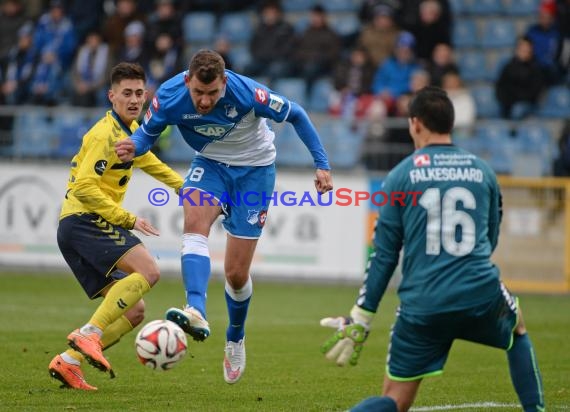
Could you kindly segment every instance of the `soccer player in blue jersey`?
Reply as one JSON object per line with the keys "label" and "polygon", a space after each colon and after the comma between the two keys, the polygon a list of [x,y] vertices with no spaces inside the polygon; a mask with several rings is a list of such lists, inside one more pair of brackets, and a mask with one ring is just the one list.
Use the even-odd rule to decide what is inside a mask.
{"label": "soccer player in blue jersey", "polygon": [[398,290],[400,303],[391,332],[382,396],[366,399],[350,410],[401,412],[410,409],[423,378],[441,374],[454,340],[461,339],[506,350],[512,381],[524,411],[544,411],[544,403],[541,379],[532,344],[527,333],[517,298],[510,293],[501,282],[498,269],[489,259],[497,245],[501,218],[501,193],[495,174],[484,161],[452,144],[451,133],[454,121],[453,106],[445,92],[439,88],[429,87],[419,91],[409,104],[409,131],[417,150],[396,166],[385,179],[383,189],[386,193],[397,192],[410,194],[401,202],[390,202],[380,208],[374,236],[374,250],[370,257],[364,282],[349,317],[323,318],[320,325],[337,328],[337,332],[321,346],[321,351],[339,365],[356,364],[368,334],[370,324],[397,264],[403,247],[402,280]]}
{"label": "soccer player in blue jersey", "polygon": [[[316,169],[315,187],[318,192],[325,193],[333,188],[328,160],[317,133],[305,110],[293,102],[251,79],[225,69],[224,62],[219,54],[210,50],[201,50],[192,57],[188,70],[175,76],[161,85],[152,101],[141,126],[130,138],[120,141],[116,146],[117,155],[125,162],[147,151],[167,125],[177,125],[184,139],[197,153],[185,180],[183,193],[184,231],[182,242],[182,275],[186,293],[186,306],[182,309],[170,308],[165,316],[179,325],[196,340],[202,341],[210,335],[210,329],[206,317],[206,294],[210,272],[210,259],[208,247],[210,228],[220,214],[224,216],[223,224],[228,233],[224,265],[226,282],[225,293],[229,318],[223,366],[224,380],[232,385],[242,377],[246,365],[245,340],[245,322],[253,290],[250,269],[257,242],[264,226],[275,181],[275,156],[274,135],[266,120],[290,122],[313,156]],[[252,191],[260,201],[253,205],[238,201],[239,195]]]}

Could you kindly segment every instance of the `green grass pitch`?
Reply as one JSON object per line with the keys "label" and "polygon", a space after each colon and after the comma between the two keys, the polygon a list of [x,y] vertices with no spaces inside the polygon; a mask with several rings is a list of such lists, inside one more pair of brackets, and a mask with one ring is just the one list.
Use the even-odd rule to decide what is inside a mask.
{"label": "green grass pitch", "polygon": [[[88,382],[99,387],[99,391],[91,393],[60,389],[57,381],[49,378],[47,366],[52,357],[66,348],[65,339],[68,332],[87,321],[98,302],[87,299],[71,274],[0,274],[0,411],[343,411],[366,396],[379,393],[383,374],[389,328],[398,302],[392,291],[384,299],[358,366],[341,368],[325,360],[318,347],[332,332],[319,326],[319,319],[325,316],[347,314],[357,293],[357,286],[256,282],[247,327],[247,369],[241,381],[231,386],[222,381],[222,362],[226,320],[226,312],[222,282],[213,280],[209,290],[208,313],[213,335],[204,343],[189,342],[190,354],[170,372],[156,372],[145,368],[137,362],[133,345],[135,333],[131,333],[106,353],[117,374],[115,380],[85,364],[84,369]],[[510,382],[505,354],[501,351],[463,342],[455,342],[443,376],[425,380],[415,404],[416,410],[517,411],[517,399]],[[542,371],[548,411],[570,410],[570,300],[568,296],[545,296],[521,295],[521,303]],[[166,308],[184,303],[181,279],[164,277],[146,297],[147,315],[145,322],[161,318]]]}

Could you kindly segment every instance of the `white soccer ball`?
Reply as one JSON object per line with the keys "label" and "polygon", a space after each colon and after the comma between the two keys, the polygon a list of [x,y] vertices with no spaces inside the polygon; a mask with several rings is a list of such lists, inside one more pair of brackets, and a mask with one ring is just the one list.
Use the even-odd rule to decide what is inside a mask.
{"label": "white soccer ball", "polygon": [[155,320],[144,325],[138,333],[135,339],[135,346],[137,355],[140,362],[144,365],[155,370],[168,370],[174,367],[177,363],[183,359],[187,351],[187,339],[185,334],[181,328],[173,322],[166,320]]}

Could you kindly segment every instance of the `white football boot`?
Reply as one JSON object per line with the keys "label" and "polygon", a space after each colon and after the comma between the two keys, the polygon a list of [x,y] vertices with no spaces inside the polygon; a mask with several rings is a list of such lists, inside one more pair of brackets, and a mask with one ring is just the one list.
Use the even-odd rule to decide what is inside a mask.
{"label": "white football boot", "polygon": [[186,305],[183,309],[171,308],[166,311],[166,319],[175,323],[179,326],[196,341],[204,341],[210,334],[209,323],[204,318],[199,311],[192,307]]}
{"label": "white football boot", "polygon": [[223,364],[224,379],[227,383],[232,384],[236,383],[241,377],[245,369],[246,363],[245,337],[238,342],[226,341],[225,354]]}

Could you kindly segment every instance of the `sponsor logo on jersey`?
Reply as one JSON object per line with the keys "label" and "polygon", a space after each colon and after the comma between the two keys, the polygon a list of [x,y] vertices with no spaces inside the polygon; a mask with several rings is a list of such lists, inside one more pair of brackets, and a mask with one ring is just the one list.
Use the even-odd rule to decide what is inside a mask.
{"label": "sponsor logo on jersey", "polygon": [[256,88],[255,91],[255,100],[260,103],[266,105],[268,104],[268,95],[267,91],[261,88]]}
{"label": "sponsor logo on jersey", "polygon": [[416,167],[423,167],[430,166],[431,162],[429,154],[418,154],[414,156],[413,160],[415,168]]}
{"label": "sponsor logo on jersey", "polygon": [[205,136],[215,138],[219,138],[226,134],[235,124],[219,125],[221,124],[204,124],[206,125],[194,126],[194,130],[198,133]]}
{"label": "sponsor logo on jersey", "polygon": [[262,212],[255,210],[248,210],[247,222],[252,225],[255,225],[259,223],[260,219],[260,214],[264,212]]}
{"label": "sponsor logo on jersey", "polygon": [[269,107],[275,111],[279,113],[280,113],[284,105],[284,103],[283,99],[279,96],[272,93],[270,93],[269,96]]}
{"label": "sponsor logo on jersey", "polygon": [[197,113],[195,114],[183,114],[182,117],[183,120],[188,120],[201,118],[202,116],[203,115]]}
{"label": "sponsor logo on jersey", "polygon": [[155,112],[159,112],[158,111],[160,107],[160,105],[157,96],[154,96],[152,100],[152,106]]}
{"label": "sponsor logo on jersey", "polygon": [[150,107],[146,112],[144,116],[144,123],[147,124],[149,124],[148,123],[152,117],[152,113]]}
{"label": "sponsor logo on jersey", "polygon": [[234,107],[236,106],[230,105],[229,104],[224,106],[226,112],[226,116],[230,118],[235,118],[238,114],[237,109]]}
{"label": "sponsor logo on jersey", "polygon": [[97,161],[94,166],[94,170],[97,175],[102,176],[107,166],[107,161],[103,159]]}

